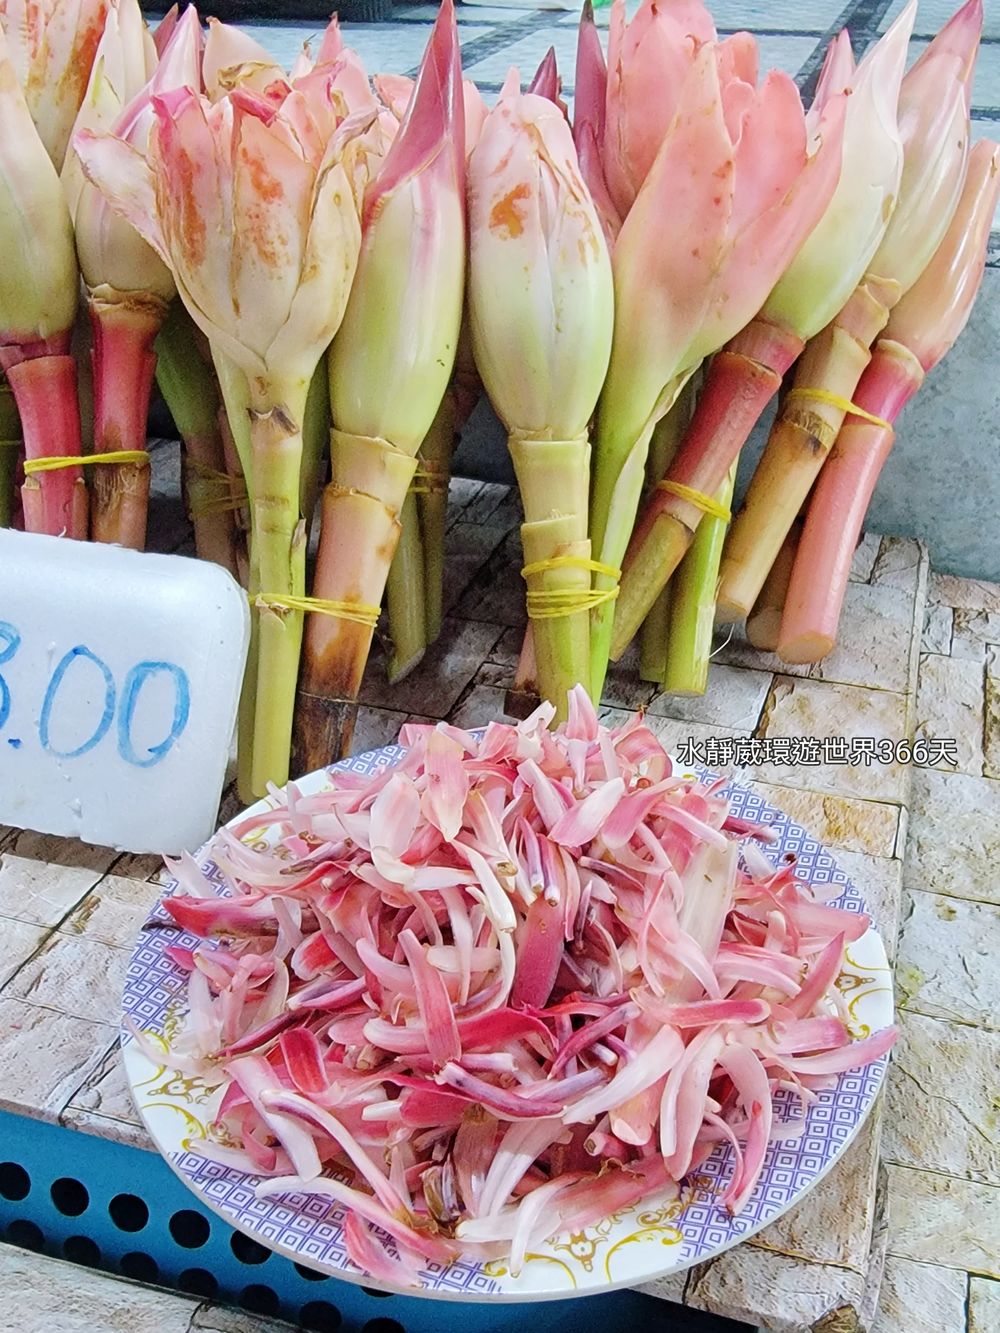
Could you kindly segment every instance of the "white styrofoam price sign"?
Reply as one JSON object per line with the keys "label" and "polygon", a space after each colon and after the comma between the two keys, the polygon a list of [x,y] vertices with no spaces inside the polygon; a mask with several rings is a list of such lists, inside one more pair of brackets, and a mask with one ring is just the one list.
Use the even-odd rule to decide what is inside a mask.
{"label": "white styrofoam price sign", "polygon": [[106,545],[0,530],[0,822],[138,852],[176,852],[195,849],[212,834],[226,771],[249,636],[249,612],[245,594],[227,572],[214,564],[182,557],[140,553]]}

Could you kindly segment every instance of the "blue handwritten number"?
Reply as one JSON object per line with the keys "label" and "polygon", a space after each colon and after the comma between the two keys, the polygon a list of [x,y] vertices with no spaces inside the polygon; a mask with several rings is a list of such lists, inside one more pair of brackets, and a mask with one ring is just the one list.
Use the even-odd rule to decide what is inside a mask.
{"label": "blue handwritten number", "polygon": [[[0,621],[0,664],[8,662],[14,655],[20,645],[21,639],[20,635],[10,623]],[[9,716],[11,708],[11,701],[10,688],[0,672],[0,729],[5,724]]]}
{"label": "blue handwritten number", "polygon": [[[189,680],[186,673],[173,663],[146,661],[138,664],[129,671],[124,683],[118,721],[118,748],[120,756],[128,763],[141,768],[149,768],[162,761],[186,727],[190,710]],[[141,690],[146,680],[159,673],[167,673],[173,677],[175,688],[175,702],[171,728],[164,740],[157,745],[148,747],[148,758],[142,758],[136,753],[131,736],[131,730]]]}
{"label": "blue handwritten number", "polygon": [[[69,650],[58,663],[52,675],[44,697],[38,725],[40,742],[43,749],[59,758],[70,759],[79,757],[89,752],[101,741],[111,725],[114,715],[116,691],[112,674],[106,663],[85,646],[77,645]],[[80,657],[94,663],[103,676],[105,685],[105,697],[103,713],[91,736],[75,749],[68,751],[58,751],[52,746],[49,733],[51,712],[60,686],[70,666]]]}

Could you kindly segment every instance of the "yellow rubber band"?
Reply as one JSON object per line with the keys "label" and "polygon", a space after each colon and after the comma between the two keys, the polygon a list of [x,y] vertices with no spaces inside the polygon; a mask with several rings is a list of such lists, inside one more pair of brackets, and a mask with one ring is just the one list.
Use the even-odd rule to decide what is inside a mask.
{"label": "yellow rubber band", "polygon": [[123,450],[82,456],[55,456],[26,459],[24,463],[24,470],[26,477],[35,473],[58,470],[73,467],[100,464],[125,464],[129,463],[149,465],[149,454],[143,450]]}
{"label": "yellow rubber band", "polygon": [[526,579],[534,575],[562,568],[572,568],[600,574],[612,579],[617,583],[621,576],[621,569],[584,557],[567,555],[537,561],[522,567],[521,575]]}
{"label": "yellow rubber band", "polygon": [[0,439],[0,448],[7,447],[20,449],[23,445],[23,440],[14,440]]}
{"label": "yellow rubber band", "polygon": [[367,604],[343,602],[290,594],[276,594],[258,593],[252,599],[255,606],[322,614],[374,628],[377,624],[380,613],[379,607]]}
{"label": "yellow rubber band", "polygon": [[731,521],[731,511],[712,497],[685,485],[668,479],[663,479],[657,485],[656,489],[664,491],[686,501],[707,515],[718,519],[726,523]]}
{"label": "yellow rubber band", "polygon": [[867,411],[849,400],[825,389],[813,388],[794,388],[787,393],[785,401],[811,399],[828,404],[842,411],[885,429],[894,430],[893,424]]}
{"label": "yellow rubber band", "polygon": [[615,586],[605,589],[529,589],[526,594],[527,614],[533,620],[560,618],[591,611],[617,598],[619,593],[618,582],[621,576],[620,569],[586,557],[566,555],[533,562],[523,567],[521,573],[524,578],[558,569],[575,569],[600,574],[614,581]]}
{"label": "yellow rubber band", "polygon": [[536,620],[565,617],[593,610],[607,602],[613,601],[619,596],[619,587],[602,590],[579,590],[571,589],[529,590],[526,594],[526,605],[529,619]]}

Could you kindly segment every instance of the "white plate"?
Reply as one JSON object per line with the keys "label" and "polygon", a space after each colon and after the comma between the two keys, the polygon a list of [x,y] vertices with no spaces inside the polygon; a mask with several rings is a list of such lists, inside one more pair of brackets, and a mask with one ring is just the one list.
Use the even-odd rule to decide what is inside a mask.
{"label": "white plate", "polygon": [[[532,1301],[585,1295],[646,1282],[712,1258],[760,1230],[790,1208],[831,1169],[860,1129],[884,1077],[885,1057],[862,1070],[841,1076],[834,1090],[819,1094],[800,1139],[771,1145],[757,1188],[741,1216],[732,1219],[715,1204],[732,1167],[729,1146],[718,1148],[684,1187],[679,1201],[653,1197],[579,1234],[560,1237],[538,1248],[516,1278],[501,1264],[459,1261],[447,1267],[429,1265],[419,1294],[440,1299]],[[241,1231],[291,1259],[341,1279],[379,1287],[348,1260],[341,1238],[342,1210],[330,1201],[305,1194],[257,1200],[254,1177],[207,1160],[198,1145],[208,1135],[222,1091],[171,1070],[168,1059],[155,1066],[123,1029],[124,1065],[136,1104],[152,1138],[166,1160],[203,1203]],[[141,930],[129,967],[123,999],[124,1012],[163,1049],[182,1023],[186,1009],[186,977],[166,955],[167,946],[199,943],[177,927]],[[735,785],[727,789],[735,815],[768,822],[779,836],[765,851],[776,862],[791,852],[805,881],[840,888],[835,904],[851,912],[865,912],[864,901],[830,855],[805,831],[747,789]],[[853,1035],[859,1038],[892,1024],[891,973],[881,939],[872,928],[850,948],[838,986],[847,995]],[[365,774],[402,756],[399,746],[390,746],[345,760],[340,769]],[[223,888],[208,845],[196,858],[221,896]],[[329,775],[321,770],[296,784],[307,795],[329,786]],[[159,923],[172,921],[160,903],[151,916]],[[791,1104],[779,1101],[778,1115],[794,1113]],[[274,807],[263,800],[251,812]],[[165,898],[177,889],[172,883],[164,889]]]}

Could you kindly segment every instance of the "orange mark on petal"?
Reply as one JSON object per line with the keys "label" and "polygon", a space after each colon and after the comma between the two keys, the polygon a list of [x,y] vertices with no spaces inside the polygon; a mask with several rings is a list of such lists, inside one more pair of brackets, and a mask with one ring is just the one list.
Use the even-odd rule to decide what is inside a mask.
{"label": "orange mark on petal", "polygon": [[252,155],[243,148],[242,154],[249,173],[254,194],[260,199],[266,202],[275,202],[283,198],[284,192],[281,182],[270,173],[268,166],[263,156],[259,155]]}
{"label": "orange mark on petal", "polygon": [[199,204],[195,182],[195,166],[190,156],[185,152],[179,152],[176,159],[177,177],[171,182],[170,193],[176,197],[180,238],[187,263],[194,268],[204,263],[205,253],[206,228]]}
{"label": "orange mark on petal", "polygon": [[515,187],[494,205],[490,213],[489,224],[491,231],[506,232],[508,238],[515,238],[524,232],[524,216],[518,209],[518,204],[530,197],[530,187],[524,183]]}

